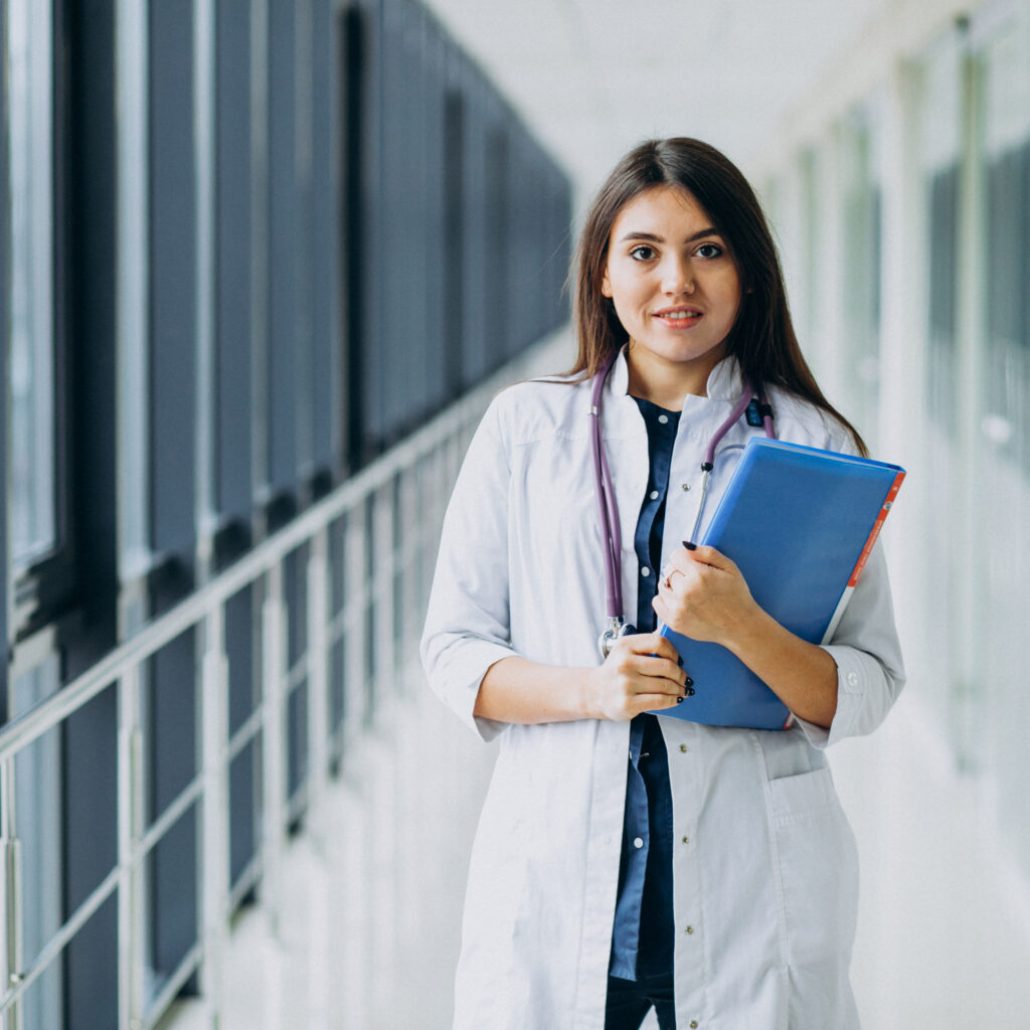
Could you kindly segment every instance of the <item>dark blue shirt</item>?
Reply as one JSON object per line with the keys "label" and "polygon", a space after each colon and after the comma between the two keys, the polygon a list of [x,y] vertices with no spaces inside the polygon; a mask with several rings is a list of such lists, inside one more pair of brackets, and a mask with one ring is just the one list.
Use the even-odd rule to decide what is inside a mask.
{"label": "dark blue shirt", "polygon": [[[645,714],[635,717],[631,723],[623,838],[610,965],[611,975],[630,980],[672,973],[674,933],[672,886],[672,804],[666,747],[656,716]],[[638,519],[634,542],[638,565],[638,599],[636,625],[638,632],[653,632],[657,621],[651,603],[656,594],[671,460],[680,414],[663,409],[650,402],[636,398],[649,432],[649,483]]]}

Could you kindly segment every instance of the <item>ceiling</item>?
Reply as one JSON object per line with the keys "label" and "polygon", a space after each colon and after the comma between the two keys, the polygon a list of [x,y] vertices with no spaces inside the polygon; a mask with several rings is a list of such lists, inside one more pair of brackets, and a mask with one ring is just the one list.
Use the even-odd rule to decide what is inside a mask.
{"label": "ceiling", "polygon": [[459,42],[478,60],[538,136],[571,173],[579,194],[592,193],[621,155],[644,137],[691,134],[713,143],[744,168],[769,144],[801,97],[815,89],[845,55],[863,28],[890,0],[568,0],[427,0],[428,5]]}

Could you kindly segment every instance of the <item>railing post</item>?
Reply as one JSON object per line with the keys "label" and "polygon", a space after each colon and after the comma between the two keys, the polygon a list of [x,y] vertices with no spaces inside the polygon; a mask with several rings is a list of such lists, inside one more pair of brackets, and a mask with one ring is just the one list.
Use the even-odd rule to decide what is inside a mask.
{"label": "railing post", "polygon": [[202,834],[200,856],[202,950],[201,985],[213,1029],[221,1026],[224,988],[224,959],[226,946],[229,890],[229,813],[227,755],[228,737],[228,664],[225,651],[224,603],[217,603],[205,618],[201,674],[201,688],[198,708],[203,783]]}
{"label": "railing post", "polygon": [[368,690],[366,680],[366,621],[368,617],[368,580],[365,564],[367,523],[365,503],[357,503],[349,514],[346,523],[344,546],[346,566],[346,581],[351,595],[345,602],[345,650],[346,662],[345,721],[345,740],[352,742],[360,737],[368,717]]}
{"label": "railing post", "polygon": [[393,496],[392,481],[388,481],[375,492],[373,506],[373,541],[376,557],[369,572],[369,590],[376,599],[376,622],[372,637],[375,648],[373,667],[376,718],[381,707],[391,710],[397,689],[394,620],[394,566],[396,559],[393,549]]}
{"label": "railing post", "polygon": [[262,901],[268,911],[273,932],[278,939],[281,932],[279,907],[282,899],[281,867],[285,844],[286,724],[284,709],[284,693],[286,670],[285,614],[283,600],[283,573],[281,561],[268,570],[262,616],[263,665],[262,734],[262,761],[264,790]]}
{"label": "railing post", "polygon": [[[0,765],[0,796],[2,800],[2,825],[0,839],[3,855],[3,961],[2,970],[4,994],[22,981],[23,954],[20,907],[22,883],[20,845],[17,835],[15,793],[15,757],[10,757]],[[21,999],[16,999],[6,1013],[5,1030],[21,1030],[23,1024]]]}
{"label": "railing post", "polygon": [[317,837],[324,829],[322,806],[328,778],[329,751],[328,648],[329,606],[328,583],[328,533],[324,526],[312,539],[309,552],[307,575],[308,651],[308,735],[309,769],[308,774],[310,823]]}
{"label": "railing post", "polygon": [[143,886],[138,849],[144,822],[142,778],[142,738],[139,707],[140,669],[134,664],[122,674],[117,683],[118,737],[117,747],[118,837],[119,886],[118,891],[118,988],[119,1027],[123,1030],[141,1030],[143,1023],[144,991]]}

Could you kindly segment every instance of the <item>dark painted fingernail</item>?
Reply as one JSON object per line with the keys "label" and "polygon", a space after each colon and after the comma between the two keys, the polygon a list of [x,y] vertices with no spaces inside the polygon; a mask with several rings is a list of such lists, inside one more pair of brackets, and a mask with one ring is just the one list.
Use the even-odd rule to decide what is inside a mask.
{"label": "dark painted fingernail", "polygon": [[684,547],[688,550],[696,550],[697,546],[695,543],[686,540],[682,542]]}
{"label": "dark painted fingernail", "polygon": [[680,696],[676,698],[676,703],[679,704],[683,702],[684,698],[683,696]]}
{"label": "dark painted fingernail", "polygon": [[695,692],[695,690],[691,687],[687,687],[685,692],[687,697],[688,696],[694,696]]}
{"label": "dark painted fingernail", "polygon": [[692,678],[688,675],[685,679],[685,686],[689,687],[693,686],[694,682]]}
{"label": "dark painted fingernail", "polygon": [[682,668],[684,663],[683,664],[683,660],[682,656],[678,656],[677,659],[678,664],[680,668]]}

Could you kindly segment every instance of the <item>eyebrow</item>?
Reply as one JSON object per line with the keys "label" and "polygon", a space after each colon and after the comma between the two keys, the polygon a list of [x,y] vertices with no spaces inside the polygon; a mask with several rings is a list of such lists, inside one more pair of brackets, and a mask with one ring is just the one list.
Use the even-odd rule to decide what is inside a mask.
{"label": "eyebrow", "polygon": [[[629,232],[621,238],[620,242],[639,240],[661,243],[665,242],[664,238],[655,234],[644,232]],[[704,237],[713,235],[722,236],[715,227],[707,227],[694,234],[685,240],[686,244],[692,242]]]}

